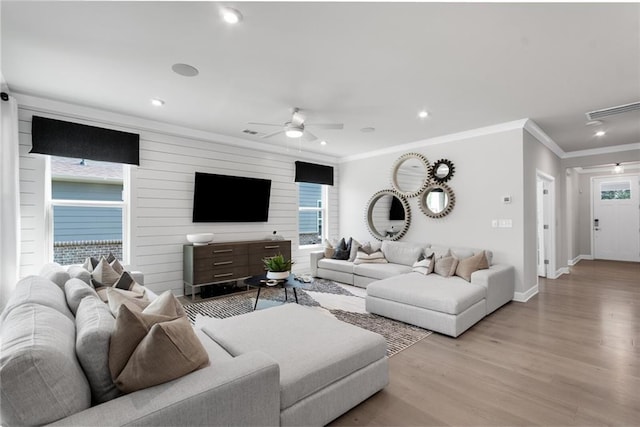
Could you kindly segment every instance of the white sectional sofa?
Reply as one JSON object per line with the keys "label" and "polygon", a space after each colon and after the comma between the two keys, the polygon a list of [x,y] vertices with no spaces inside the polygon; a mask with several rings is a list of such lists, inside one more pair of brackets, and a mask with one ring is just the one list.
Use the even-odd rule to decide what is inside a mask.
{"label": "white sectional sofa", "polygon": [[448,251],[455,257],[462,260],[477,254],[482,249],[448,247],[439,245],[384,241],[381,250],[389,262],[385,264],[356,264],[352,262],[325,258],[323,252],[315,252],[311,254],[311,269],[314,276],[367,288],[366,307],[368,312],[395,319],[447,335],[457,337],[484,317],[513,299],[515,283],[515,272],[513,266],[492,264],[492,253],[485,250],[489,267],[472,273],[469,281],[457,276],[445,277],[432,273],[427,275],[413,271],[413,265],[427,248],[436,253],[444,253]]}

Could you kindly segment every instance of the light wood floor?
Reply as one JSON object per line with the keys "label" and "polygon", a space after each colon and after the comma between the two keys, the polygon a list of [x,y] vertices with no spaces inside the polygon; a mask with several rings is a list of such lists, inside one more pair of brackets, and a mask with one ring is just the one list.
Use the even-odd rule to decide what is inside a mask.
{"label": "light wood floor", "polygon": [[389,426],[482,425],[533,425],[556,426],[617,425],[640,426],[640,263],[583,261],[571,268],[571,273],[554,280],[540,280],[540,293],[526,303],[511,302],[481,321],[457,339],[435,334],[390,358],[390,383],[385,389],[333,422],[334,426],[359,425]]}

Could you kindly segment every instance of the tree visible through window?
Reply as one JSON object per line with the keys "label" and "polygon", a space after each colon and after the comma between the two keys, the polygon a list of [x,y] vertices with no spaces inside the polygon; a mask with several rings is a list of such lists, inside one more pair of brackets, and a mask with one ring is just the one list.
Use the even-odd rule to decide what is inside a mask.
{"label": "tree visible through window", "polygon": [[51,156],[51,205],[53,252],[53,260],[64,265],[82,263],[87,256],[97,257],[111,252],[119,259],[123,259],[124,218],[125,212],[124,185],[124,166],[121,164]]}
{"label": "tree visible through window", "polygon": [[325,185],[310,183],[300,182],[299,187],[299,246],[321,244],[323,240],[325,232],[324,218],[326,218]]}
{"label": "tree visible through window", "polygon": [[623,182],[606,182],[601,184],[600,192],[601,194],[601,200],[627,200],[631,199],[631,184],[628,180]]}

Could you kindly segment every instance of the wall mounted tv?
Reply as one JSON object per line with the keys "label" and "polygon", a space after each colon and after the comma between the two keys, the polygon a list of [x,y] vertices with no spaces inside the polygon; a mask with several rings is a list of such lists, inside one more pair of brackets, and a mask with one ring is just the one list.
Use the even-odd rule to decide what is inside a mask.
{"label": "wall mounted tv", "polygon": [[264,222],[268,221],[271,185],[271,180],[195,172],[195,177],[193,211],[193,222]]}

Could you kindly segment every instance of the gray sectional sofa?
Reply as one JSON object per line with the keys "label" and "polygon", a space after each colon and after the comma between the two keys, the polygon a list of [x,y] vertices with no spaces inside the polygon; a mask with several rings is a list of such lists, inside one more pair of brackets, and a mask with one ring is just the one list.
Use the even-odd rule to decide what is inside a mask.
{"label": "gray sectional sofa", "polygon": [[489,268],[476,271],[471,274],[469,281],[457,276],[445,277],[432,273],[427,275],[413,271],[413,265],[427,248],[436,253],[450,253],[458,259],[464,259],[472,256],[483,250],[478,249],[450,247],[438,245],[383,241],[381,250],[388,262],[384,264],[357,264],[353,262],[325,258],[323,252],[318,251],[311,254],[311,269],[314,276],[367,288],[366,307],[368,312],[398,320],[450,336],[457,337],[484,317],[513,299],[515,284],[515,272],[513,266],[492,264],[492,252],[486,251]]}
{"label": "gray sectional sofa", "polygon": [[91,289],[84,289],[78,277],[68,280],[73,286],[60,286],[47,277],[61,281],[66,277],[59,268],[49,266],[42,272],[47,276],[28,276],[18,283],[0,317],[1,356],[0,361],[0,423],[5,426],[20,425],[186,425],[231,426],[324,425],[386,386],[388,379],[386,342],[382,336],[342,322],[297,304],[288,304],[222,320],[200,318],[195,332],[208,354],[210,365],[172,381],[98,402],[95,393],[96,372],[103,374],[109,349],[87,342],[88,336],[110,334],[115,320],[108,308]]}

